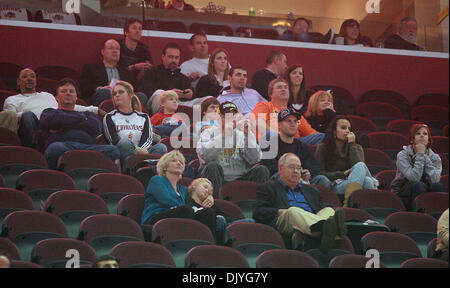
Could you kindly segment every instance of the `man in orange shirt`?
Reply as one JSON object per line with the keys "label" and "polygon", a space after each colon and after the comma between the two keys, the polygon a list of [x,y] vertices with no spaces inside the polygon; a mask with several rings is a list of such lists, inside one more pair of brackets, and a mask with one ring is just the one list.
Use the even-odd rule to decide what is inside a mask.
{"label": "man in orange shirt", "polygon": [[[271,102],[261,102],[256,105],[249,116],[249,118],[256,130],[257,139],[260,139],[268,131],[279,131],[278,124],[278,113],[288,107],[289,93],[288,83],[283,79],[273,79],[268,86],[268,94],[271,99]],[[323,133],[319,133],[314,129],[310,125],[302,115],[299,121],[297,134],[294,136],[304,143],[314,145],[319,145],[325,136]]]}

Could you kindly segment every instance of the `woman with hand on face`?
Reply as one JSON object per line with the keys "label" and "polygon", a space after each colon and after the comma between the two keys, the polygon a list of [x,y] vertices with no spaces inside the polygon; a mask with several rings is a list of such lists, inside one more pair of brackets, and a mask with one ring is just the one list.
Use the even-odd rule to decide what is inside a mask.
{"label": "woman with hand on face", "polygon": [[[215,229],[215,215],[213,220],[203,213],[196,213],[192,206],[188,204],[188,188],[181,185],[177,184],[182,177],[185,166],[185,158],[182,153],[177,150],[173,150],[160,158],[157,165],[157,176],[153,176],[150,180],[146,191],[144,208],[141,221],[142,224],[154,224],[158,221],[165,218],[185,218],[198,220],[208,226],[214,225],[213,232]],[[204,208],[210,208],[214,203],[213,196],[209,195],[203,195],[199,205]]]}
{"label": "woman with hand on face", "polygon": [[289,90],[289,96],[288,107],[293,108],[297,112],[303,115],[306,112],[308,104],[308,93],[306,88],[306,84],[305,80],[303,66],[296,64],[291,66],[287,69],[283,78],[288,82]]}
{"label": "woman with hand on face", "polygon": [[348,198],[354,191],[362,189],[376,189],[378,182],[371,174],[364,162],[364,154],[362,146],[355,142],[356,136],[351,130],[351,125],[349,119],[344,116],[338,116],[330,122],[325,138],[318,148],[316,155],[320,168],[320,174],[326,176],[332,183],[332,189],[339,195],[344,194],[344,206],[348,206]]}
{"label": "woman with hand on face", "polygon": [[219,48],[214,50],[210,57],[208,67],[208,74],[200,78],[200,79],[196,87],[196,97],[200,98],[208,96],[212,96],[217,97],[221,92],[224,88],[230,85],[229,81],[227,79],[230,65],[228,59],[228,53],[224,48]]}
{"label": "woman with hand on face", "polygon": [[325,91],[318,91],[310,97],[307,110],[305,114],[306,119],[310,124],[312,128],[319,132],[325,133],[327,129],[329,124],[334,118],[336,114],[333,103],[333,98],[331,94]]}
{"label": "woman with hand on face", "polygon": [[406,197],[411,196],[411,200],[422,193],[431,192],[444,192],[445,188],[440,182],[440,178],[442,170],[442,165],[440,156],[432,151],[430,147],[432,143],[430,128],[425,124],[415,124],[411,126],[409,133],[409,138],[411,145],[405,146],[403,150],[398,153],[397,158],[397,169],[396,176],[391,185],[391,191],[401,196]]}
{"label": "woman with hand on face", "polygon": [[141,108],[140,101],[134,93],[133,86],[129,83],[124,81],[120,81],[113,87],[112,94],[112,100],[116,109],[108,113],[103,120],[104,134],[109,143],[118,147],[121,155],[121,163],[123,164],[128,156],[138,154],[153,154],[162,155],[166,153],[168,148],[163,144],[157,144],[152,146],[153,135],[151,122],[147,114],[140,112]]}

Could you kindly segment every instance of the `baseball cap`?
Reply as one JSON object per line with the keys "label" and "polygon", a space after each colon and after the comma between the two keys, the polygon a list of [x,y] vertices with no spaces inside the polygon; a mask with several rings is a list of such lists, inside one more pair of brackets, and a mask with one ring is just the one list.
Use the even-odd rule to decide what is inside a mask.
{"label": "baseball cap", "polygon": [[281,110],[278,115],[278,122],[280,122],[284,120],[287,117],[291,115],[292,115],[296,116],[299,121],[301,117],[301,115],[300,114],[296,112],[293,108],[284,108],[286,109]]}
{"label": "baseball cap", "polygon": [[239,113],[239,112],[236,105],[233,103],[228,101],[221,104],[220,103],[219,109],[219,113],[223,115],[227,113]]}

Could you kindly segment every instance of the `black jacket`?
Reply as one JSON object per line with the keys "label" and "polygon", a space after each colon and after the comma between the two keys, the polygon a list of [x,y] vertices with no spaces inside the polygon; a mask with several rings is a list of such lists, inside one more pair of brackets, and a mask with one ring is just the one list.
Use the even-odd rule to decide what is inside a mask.
{"label": "black jacket", "polygon": [[[278,209],[286,209],[290,208],[286,190],[278,180],[272,180],[260,185],[257,192],[257,201],[256,206],[253,212],[254,218],[256,222],[266,224],[276,228],[276,224],[278,217]],[[317,213],[325,207],[322,201],[322,197],[321,192],[310,186],[306,185],[302,185],[302,193],[314,213]]]}
{"label": "black jacket", "polygon": [[402,38],[401,36],[397,35],[392,35],[385,41],[384,46],[384,48],[396,49],[411,50],[415,50],[420,51],[418,50],[423,50],[421,47],[407,41]]}
{"label": "black jacket", "polygon": [[277,78],[277,75],[266,69],[262,69],[254,73],[252,80],[252,89],[258,91],[260,95],[264,97],[266,100],[270,101],[270,99],[268,95],[268,86],[271,81]]}
{"label": "black jacket", "polygon": [[160,89],[165,90],[177,89],[184,90],[191,88],[191,84],[189,78],[180,72],[180,69],[178,69],[171,71],[165,68],[163,64],[152,67],[152,69],[146,72],[142,80],[142,87],[145,94],[150,98],[156,90]]}

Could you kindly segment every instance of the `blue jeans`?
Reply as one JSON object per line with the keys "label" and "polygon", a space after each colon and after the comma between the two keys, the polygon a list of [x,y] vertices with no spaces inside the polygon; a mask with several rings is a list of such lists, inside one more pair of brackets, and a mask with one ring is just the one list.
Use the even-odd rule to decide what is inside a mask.
{"label": "blue jeans", "polygon": [[[122,165],[125,163],[125,159],[129,156],[137,154],[136,153],[136,148],[133,142],[127,138],[122,138],[116,145],[120,152],[120,157]],[[167,147],[163,144],[157,144],[148,148],[147,150],[149,154],[163,155],[168,152],[167,151]]]}
{"label": "blue jeans", "polygon": [[33,144],[35,136],[35,135],[39,128],[39,121],[35,114],[33,112],[29,111],[23,113],[20,119],[19,129],[18,130],[18,135],[21,140],[22,145],[28,147],[32,147],[34,143]]}
{"label": "blue jeans", "polygon": [[316,146],[320,145],[325,136],[325,134],[323,133],[316,133],[308,136],[297,138],[299,140],[306,144],[314,145]]}
{"label": "blue jeans", "polygon": [[446,190],[444,186],[440,183],[434,183],[429,187],[424,183],[420,181],[414,183],[411,189],[411,199],[415,199],[418,195],[429,192],[445,192]]}
{"label": "blue jeans", "polygon": [[120,153],[116,146],[110,145],[96,145],[98,144],[90,145],[76,142],[68,141],[66,142],[55,142],[49,145],[46,150],[44,155],[48,163],[49,169],[57,169],[57,162],[59,157],[65,152],[73,150],[87,150],[99,152],[104,154],[108,157],[114,162],[120,157]]}
{"label": "blue jeans", "polygon": [[357,162],[351,169],[351,171],[346,180],[334,186],[333,189],[337,194],[345,194],[345,189],[348,183],[357,183],[361,185],[365,189],[376,189],[376,185],[370,172],[364,162]]}

